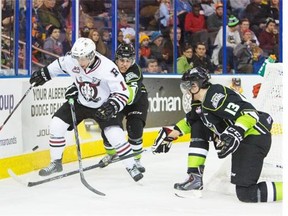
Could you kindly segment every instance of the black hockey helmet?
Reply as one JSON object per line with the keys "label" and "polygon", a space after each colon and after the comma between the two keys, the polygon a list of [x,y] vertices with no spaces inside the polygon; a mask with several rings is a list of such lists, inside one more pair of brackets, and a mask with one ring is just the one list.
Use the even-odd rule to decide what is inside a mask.
{"label": "black hockey helmet", "polygon": [[198,83],[196,84],[200,87],[198,88],[208,88],[211,84],[209,81],[211,77],[208,71],[204,68],[200,67],[196,67],[188,70],[183,74],[181,81],[180,87],[182,91],[186,91],[191,89],[193,84]]}
{"label": "black hockey helmet", "polygon": [[127,44],[121,43],[118,47],[116,51],[116,60],[119,59],[124,58],[128,58],[133,60],[134,63],[135,59],[135,50],[132,44]]}

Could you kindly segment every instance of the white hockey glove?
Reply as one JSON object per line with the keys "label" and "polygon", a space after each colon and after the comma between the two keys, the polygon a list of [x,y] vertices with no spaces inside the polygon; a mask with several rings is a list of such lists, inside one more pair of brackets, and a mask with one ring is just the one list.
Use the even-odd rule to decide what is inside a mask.
{"label": "white hockey glove", "polygon": [[65,99],[69,100],[71,98],[75,100],[77,100],[78,96],[78,91],[77,87],[75,83],[73,83],[73,84],[67,87],[65,93]]}
{"label": "white hockey glove", "polygon": [[220,139],[216,147],[220,149],[220,151],[218,151],[218,156],[220,159],[224,158],[231,153],[231,154],[235,152],[238,148],[240,144],[240,143],[243,139],[244,135],[244,131],[245,132],[241,127],[233,125],[226,128],[224,132],[220,135]]}
{"label": "white hockey glove", "polygon": [[170,150],[172,143],[172,141],[178,139],[176,138],[171,137],[167,136],[171,133],[172,130],[168,128],[164,127],[161,127],[163,128],[159,131],[158,136],[157,136],[151,149],[154,154],[157,153],[166,153]]}

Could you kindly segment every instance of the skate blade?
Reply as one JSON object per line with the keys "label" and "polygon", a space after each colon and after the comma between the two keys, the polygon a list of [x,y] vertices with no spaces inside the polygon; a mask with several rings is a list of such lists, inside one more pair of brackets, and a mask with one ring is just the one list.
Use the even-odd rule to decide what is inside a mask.
{"label": "skate blade", "polygon": [[201,198],[202,196],[202,190],[187,190],[189,191],[178,190],[174,189],[174,192],[177,197],[184,198]]}

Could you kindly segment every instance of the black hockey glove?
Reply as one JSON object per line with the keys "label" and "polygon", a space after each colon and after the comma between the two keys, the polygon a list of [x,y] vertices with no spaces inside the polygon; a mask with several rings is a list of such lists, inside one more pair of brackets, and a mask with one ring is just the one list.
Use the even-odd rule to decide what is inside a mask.
{"label": "black hockey glove", "polygon": [[34,87],[43,85],[45,83],[50,80],[51,80],[51,77],[49,72],[46,66],[44,67],[39,70],[34,72],[31,76],[30,81],[29,79],[30,84],[36,83],[34,85]]}
{"label": "black hockey glove", "polygon": [[172,145],[172,141],[178,139],[176,138],[171,137],[167,136],[171,133],[172,130],[168,128],[164,127],[162,127],[159,132],[158,135],[155,140],[153,145],[151,149],[154,154],[157,153],[167,153],[170,149]]}
{"label": "black hockey glove", "polygon": [[217,145],[217,148],[221,149],[218,152],[218,156],[220,159],[224,158],[231,153],[231,154],[235,152],[238,148],[240,144],[240,143],[243,139],[244,135],[244,131],[245,132],[241,127],[233,125],[226,128],[224,132],[220,135],[220,139]]}
{"label": "black hockey glove", "polygon": [[116,104],[113,100],[109,99],[109,100],[102,104],[102,106],[97,109],[95,114],[97,118],[104,120],[108,120],[113,117],[113,116],[117,114],[118,110],[118,106]]}
{"label": "black hockey glove", "polygon": [[73,83],[73,84],[67,87],[65,94],[65,99],[69,100],[71,98],[75,100],[77,100],[78,96],[78,91],[77,87],[75,83]]}

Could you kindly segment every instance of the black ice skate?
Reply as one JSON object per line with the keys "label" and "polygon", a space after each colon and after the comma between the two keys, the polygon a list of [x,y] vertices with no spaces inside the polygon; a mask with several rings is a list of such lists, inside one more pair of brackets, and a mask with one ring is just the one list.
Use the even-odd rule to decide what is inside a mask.
{"label": "black ice skate", "polygon": [[131,169],[127,168],[126,169],[131,176],[136,182],[143,178],[143,174],[139,171],[136,165],[134,165]]}
{"label": "black ice skate", "polygon": [[144,166],[141,164],[140,159],[135,159],[135,164],[138,170],[142,173],[144,173],[146,171]]}
{"label": "black ice skate", "polygon": [[118,154],[110,155],[108,154],[102,158],[99,162],[99,164],[98,162],[100,168],[103,168],[109,165],[112,161],[114,159],[119,156],[116,155]]}
{"label": "black ice skate", "polygon": [[61,159],[57,159],[59,160],[52,161],[49,166],[40,170],[39,173],[40,176],[47,176],[53,174],[51,173],[61,172],[63,170],[62,163]]}
{"label": "black ice skate", "polygon": [[188,196],[197,197],[201,197],[202,195],[201,191],[203,188],[203,177],[204,165],[200,165],[198,169],[198,173],[190,173],[188,177],[184,182],[180,183],[176,183],[174,184],[175,194],[180,197],[187,197],[188,194]]}

